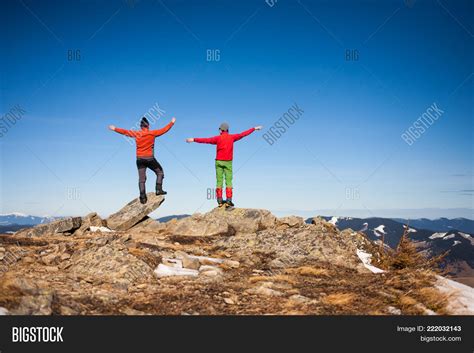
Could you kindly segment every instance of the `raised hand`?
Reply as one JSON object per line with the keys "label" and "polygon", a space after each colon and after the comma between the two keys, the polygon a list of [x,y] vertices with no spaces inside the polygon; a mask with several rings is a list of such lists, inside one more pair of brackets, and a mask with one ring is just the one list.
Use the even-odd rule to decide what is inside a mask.
{"label": "raised hand", "polygon": [[260,130],[264,127],[263,126],[259,126],[261,125],[255,127],[254,126],[255,130]]}
{"label": "raised hand", "polygon": [[108,128],[113,131],[115,131],[116,127],[113,125],[109,125],[109,127]]}
{"label": "raised hand", "polygon": [[176,119],[174,116],[171,120],[172,123],[175,123]]}
{"label": "raised hand", "polygon": [[194,138],[187,138],[186,141],[187,143],[191,143],[194,142]]}

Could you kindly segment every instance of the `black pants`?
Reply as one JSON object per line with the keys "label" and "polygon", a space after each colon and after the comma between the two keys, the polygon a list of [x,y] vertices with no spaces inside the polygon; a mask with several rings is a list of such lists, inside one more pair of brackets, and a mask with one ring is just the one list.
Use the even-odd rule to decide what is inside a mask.
{"label": "black pants", "polygon": [[156,188],[161,190],[163,181],[164,175],[163,169],[159,163],[153,156],[149,158],[137,158],[136,164],[138,169],[139,179],[139,189],[141,194],[145,194],[146,170],[147,168],[151,169],[156,175]]}

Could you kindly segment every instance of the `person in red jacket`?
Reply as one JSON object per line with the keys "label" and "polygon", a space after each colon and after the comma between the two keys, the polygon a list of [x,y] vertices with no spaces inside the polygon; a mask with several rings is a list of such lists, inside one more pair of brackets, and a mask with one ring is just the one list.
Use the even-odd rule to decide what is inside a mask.
{"label": "person in red jacket", "polygon": [[[216,192],[217,201],[219,206],[225,205],[230,206],[234,206],[232,199],[232,171],[233,149],[234,142],[239,140],[257,130],[261,130],[262,126],[258,126],[237,134],[229,134],[229,125],[226,123],[222,123],[219,128],[220,132],[220,135],[208,138],[187,138],[186,142],[190,143],[192,142],[212,144],[216,145],[216,158],[215,162],[217,183]],[[224,203],[222,196],[223,180],[225,176],[226,192],[226,200]]]}
{"label": "person in red jacket", "polygon": [[156,195],[164,195],[168,193],[163,190],[162,186],[164,175],[163,169],[158,161],[154,158],[154,146],[155,138],[164,134],[170,130],[174,124],[176,120],[173,116],[172,120],[164,127],[157,130],[149,130],[150,123],[144,116],[140,123],[141,131],[123,129],[110,125],[109,129],[118,133],[134,138],[136,143],[137,166],[139,177],[139,183],[140,201],[143,205],[147,202],[147,198],[145,189],[146,175],[146,169],[149,168],[156,174]]}

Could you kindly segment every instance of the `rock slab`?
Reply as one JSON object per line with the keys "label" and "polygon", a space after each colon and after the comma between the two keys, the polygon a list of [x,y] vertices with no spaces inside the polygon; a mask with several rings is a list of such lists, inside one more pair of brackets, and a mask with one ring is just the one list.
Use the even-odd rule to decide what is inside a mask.
{"label": "rock slab", "polygon": [[121,231],[125,231],[131,228],[143,219],[150,213],[154,211],[163,203],[165,199],[163,195],[155,195],[155,193],[148,193],[147,196],[148,199],[146,204],[141,204],[138,198],[135,199],[130,202],[120,210],[110,216],[107,220],[107,226],[111,229]]}
{"label": "rock slab", "polygon": [[54,234],[59,233],[72,232],[76,229],[80,227],[82,223],[82,217],[69,217],[51,222],[52,223],[41,224],[31,228],[19,231],[14,235],[29,236],[40,236]]}

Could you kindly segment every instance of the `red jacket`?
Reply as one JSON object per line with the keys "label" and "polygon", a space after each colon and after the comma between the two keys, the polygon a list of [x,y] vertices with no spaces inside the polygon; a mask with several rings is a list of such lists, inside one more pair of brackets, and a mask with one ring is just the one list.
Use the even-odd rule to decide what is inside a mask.
{"label": "red jacket", "polygon": [[157,130],[150,130],[147,128],[143,128],[139,131],[131,130],[127,130],[119,128],[115,128],[115,131],[119,133],[130,137],[135,138],[136,144],[136,153],[137,157],[153,157],[154,153],[154,146],[155,138],[166,133],[166,132],[170,130],[174,123],[171,122],[162,128]]}
{"label": "red jacket", "polygon": [[230,134],[226,131],[222,131],[219,136],[216,136],[208,138],[194,138],[194,142],[201,143],[215,144],[217,147],[216,160],[229,161],[233,159],[233,146],[234,142],[239,140],[255,131],[255,127],[238,134]]}

